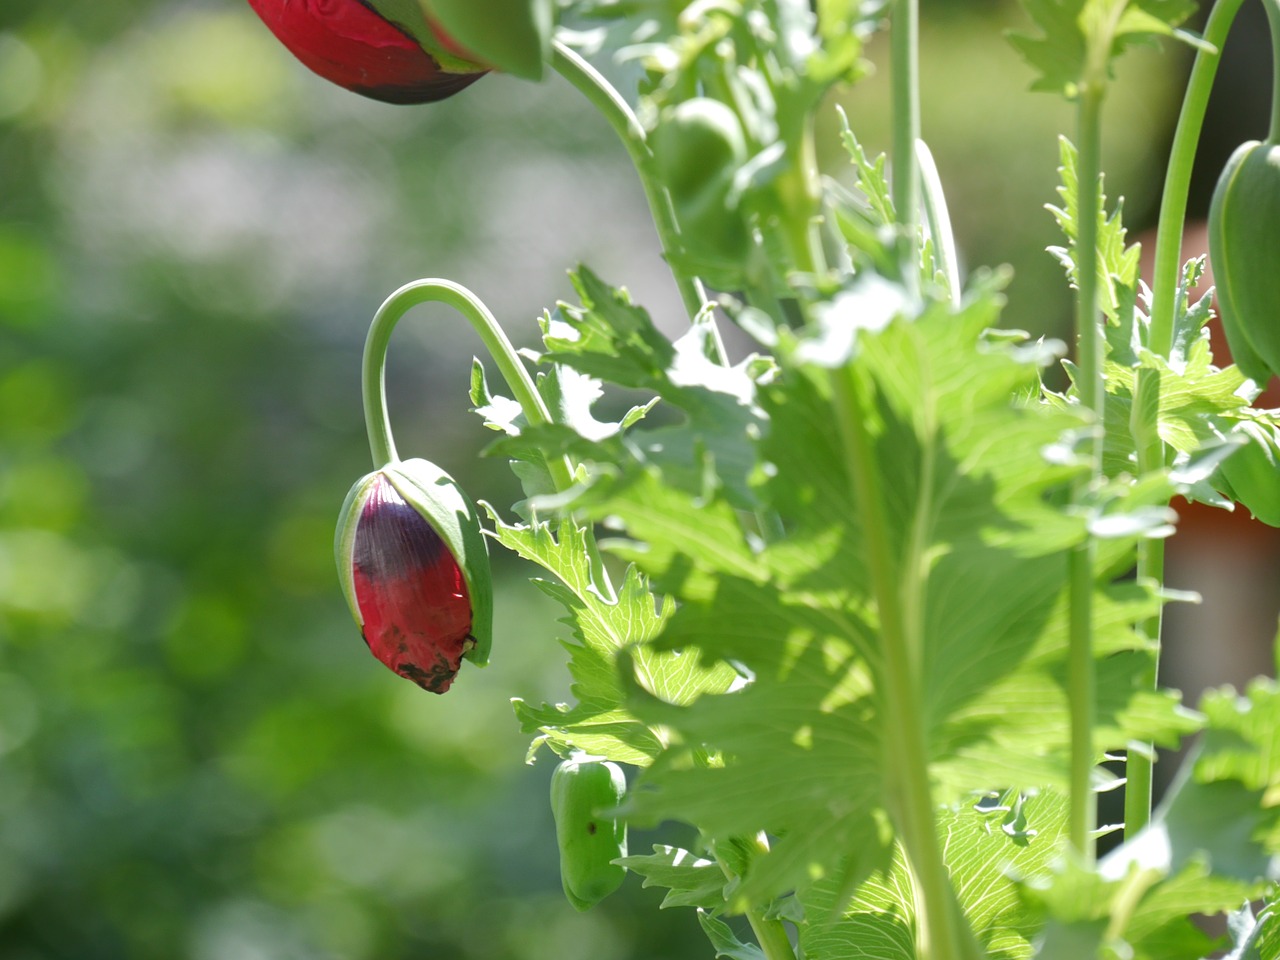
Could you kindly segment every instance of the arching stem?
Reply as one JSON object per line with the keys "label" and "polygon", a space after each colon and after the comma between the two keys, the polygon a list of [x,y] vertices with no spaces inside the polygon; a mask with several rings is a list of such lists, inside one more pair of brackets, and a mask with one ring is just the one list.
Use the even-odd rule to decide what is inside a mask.
{"label": "arching stem", "polygon": [[665,189],[655,177],[653,156],[648,146],[645,130],[629,105],[613,86],[593,66],[562,42],[553,41],[552,67],[589,100],[610,124],[626,149],[639,177],[664,252],[690,318],[695,318],[707,300],[699,278],[688,275],[679,265],[682,245],[673,207]]}
{"label": "arching stem", "polygon": [[[1166,358],[1172,349],[1175,305],[1181,260],[1181,248],[1193,165],[1212,87],[1227,34],[1243,0],[1217,0],[1211,11],[1203,35],[1204,45],[1198,50],[1190,76],[1176,128],[1160,206],[1152,281],[1153,299],[1150,326],[1150,350]],[[1268,12],[1275,22],[1276,0],[1268,0]]]}
{"label": "arching stem", "polygon": [[[391,335],[398,321],[413,307],[427,302],[440,302],[452,307],[466,319],[480,337],[530,424],[536,426],[550,423],[552,419],[528,372],[518,357],[512,344],[492,314],[473,292],[458,284],[444,279],[424,279],[404,285],[390,295],[375,314],[366,340],[362,366],[362,390],[366,425],[374,467],[379,468],[398,459],[388,415],[385,390],[386,354]],[[565,458],[549,457],[546,464],[557,490],[567,490],[572,484],[572,471]]]}

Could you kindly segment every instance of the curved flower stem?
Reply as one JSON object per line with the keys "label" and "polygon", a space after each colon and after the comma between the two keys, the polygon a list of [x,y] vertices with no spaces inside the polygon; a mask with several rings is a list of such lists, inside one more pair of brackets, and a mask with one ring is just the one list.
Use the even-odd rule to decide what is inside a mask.
{"label": "curved flower stem", "polygon": [[[1152,282],[1153,297],[1148,347],[1156,354],[1167,357],[1172,348],[1175,306],[1180,268],[1181,250],[1193,164],[1214,79],[1228,32],[1243,0],[1217,0],[1210,13],[1203,36],[1206,45],[1198,50],[1190,76],[1175,133],[1160,205]],[[1268,13],[1272,15],[1276,5],[1275,0],[1268,0]]]}
{"label": "curved flower stem", "polygon": [[[398,459],[387,411],[385,381],[386,354],[391,335],[398,321],[413,307],[427,302],[440,302],[452,307],[463,315],[480,337],[531,425],[549,424],[552,419],[528,372],[519,359],[512,344],[492,314],[473,292],[458,284],[444,279],[424,279],[404,285],[390,295],[375,314],[365,344],[362,366],[362,390],[366,424],[374,466],[379,468]],[[557,490],[567,490],[572,484],[572,470],[564,458],[550,457],[546,463]]]}
{"label": "curved flower stem", "polygon": [[[1160,206],[1152,281],[1153,295],[1148,346],[1154,354],[1167,359],[1172,351],[1185,218],[1195,154],[1222,48],[1243,0],[1219,0],[1213,5],[1204,32],[1205,45],[1198,50],[1188,83],[1175,133]],[[1141,366],[1137,372],[1130,428],[1135,444],[1141,475],[1163,468],[1166,447],[1159,435],[1159,378],[1155,370]],[[1125,837],[1132,838],[1149,822],[1152,802],[1152,757],[1150,748],[1129,751],[1126,760]],[[1164,540],[1145,540],[1139,547],[1137,575],[1140,581],[1162,584],[1164,576]],[[1159,611],[1139,625],[1144,636],[1156,645],[1156,658],[1144,683],[1153,690],[1157,683],[1159,649],[1162,631],[1162,616]],[[1267,6],[1274,37],[1280,26],[1276,0],[1268,0]],[[1273,135],[1280,103],[1280,91],[1273,93]],[[1280,65],[1277,65],[1276,82],[1280,84]]]}
{"label": "curved flower stem", "polygon": [[686,274],[677,264],[682,245],[673,207],[665,189],[655,177],[653,156],[648,146],[645,132],[634,112],[617,90],[591,64],[559,40],[553,42],[552,67],[590,101],[611,125],[626,149],[638,174],[662,247],[690,318],[696,317],[706,302],[705,292],[698,278]]}

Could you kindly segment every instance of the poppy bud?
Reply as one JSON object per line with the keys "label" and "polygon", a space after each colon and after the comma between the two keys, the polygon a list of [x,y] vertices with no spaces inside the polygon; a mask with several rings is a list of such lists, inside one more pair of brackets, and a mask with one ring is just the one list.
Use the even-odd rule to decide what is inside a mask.
{"label": "poppy bud", "polygon": [[325,79],[354,92],[389,103],[409,104],[439,101],[461,90],[487,72],[487,68],[458,55],[458,47],[428,24],[416,2],[393,4],[398,16],[394,20],[382,15],[369,0],[249,0],[250,5],[276,36],[304,65]]}
{"label": "poppy bud", "polygon": [[491,581],[487,549],[474,506],[448,474],[423,459],[392,463],[358,480],[346,497],[336,535],[335,548],[340,579],[350,608],[372,653],[393,671],[432,692],[443,693],[450,687],[464,656],[481,666],[487,662],[492,626]]}

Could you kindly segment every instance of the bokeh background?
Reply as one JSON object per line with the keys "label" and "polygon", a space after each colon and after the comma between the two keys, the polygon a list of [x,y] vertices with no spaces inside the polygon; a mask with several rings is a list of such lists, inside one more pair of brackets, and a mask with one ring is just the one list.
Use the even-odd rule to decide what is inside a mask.
{"label": "bokeh background", "polygon": [[[329,86],[297,65],[240,0],[4,0],[0,7],[0,957],[4,960],[650,960],[711,956],[689,911],[656,912],[660,895],[630,877],[621,894],[583,915],[562,899],[546,792],[551,763],[529,765],[507,700],[567,697],[555,610],[527,580],[534,572],[499,553],[494,664],[464,671],[447,697],[431,697],[370,659],[337,591],[330,544],[337,509],[349,485],[369,468],[357,388],[360,349],[369,316],[390,289],[424,275],[448,276],[477,290],[520,343],[532,343],[540,310],[569,293],[564,271],[580,260],[631,291],[673,333],[683,321],[636,183],[613,134],[566,85],[488,77],[450,101],[419,108],[386,107]],[[1065,283],[1044,247],[1059,241],[1043,204],[1055,200],[1056,135],[1072,126],[1066,106],[1026,89],[1031,77],[1001,35],[1025,17],[1004,0],[924,0],[923,114],[968,264],[1013,264],[1007,324],[1061,337],[1070,311]],[[505,510],[520,494],[504,464],[477,456],[489,438],[466,404],[472,333],[445,310],[421,309],[397,332],[389,378],[400,450],[439,461],[475,495]],[[1218,544],[1222,596],[1173,629],[1178,646],[1210,652],[1188,682],[1216,682],[1268,669],[1275,610],[1276,544],[1245,518],[1227,533],[1211,525],[1195,556]],[[1134,230],[1150,224],[1188,53],[1172,48],[1128,55],[1107,112],[1107,192],[1122,195]],[[1238,54],[1243,83],[1216,112],[1214,171],[1238,141],[1265,132],[1268,78],[1264,38],[1260,52]],[[839,97],[869,148],[887,146],[886,82],[880,76]],[[822,119],[824,168],[845,177],[831,110]],[[633,834],[632,851],[645,852],[654,834]]]}

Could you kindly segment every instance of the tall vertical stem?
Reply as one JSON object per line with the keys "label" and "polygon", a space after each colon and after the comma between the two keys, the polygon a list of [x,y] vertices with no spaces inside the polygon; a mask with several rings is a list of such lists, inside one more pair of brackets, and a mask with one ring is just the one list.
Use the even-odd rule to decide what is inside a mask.
{"label": "tall vertical stem", "polygon": [[[1078,153],[1076,246],[1075,251],[1077,291],[1076,313],[1077,357],[1080,378],[1077,387],[1082,402],[1093,415],[1093,433],[1086,447],[1090,470],[1077,489],[1077,497],[1083,496],[1102,477],[1102,438],[1105,391],[1102,369],[1103,341],[1098,304],[1098,216],[1101,164],[1101,112],[1106,82],[1093,70],[1080,87],[1078,103]],[[1093,730],[1096,699],[1093,648],[1093,607],[1095,546],[1091,537],[1071,551],[1068,562],[1070,581],[1068,677],[1071,722],[1069,839],[1074,850],[1087,862],[1092,861],[1096,806],[1091,780],[1095,761]]]}
{"label": "tall vertical stem", "polygon": [[888,805],[905,849],[917,892],[921,954],[929,960],[967,960],[972,954],[972,937],[957,906],[937,832],[929,773],[926,717],[920,672],[920,637],[909,628],[902,579],[919,575],[898,561],[886,527],[883,495],[869,425],[873,417],[872,386],[853,361],[833,374],[834,404],[848,471],[859,506],[885,661],[878,685],[886,736]]}
{"label": "tall vertical stem", "polygon": [[[835,374],[835,402],[846,462],[860,507],[885,657],[879,690],[892,762],[886,764],[888,803],[907,855],[917,899],[917,940],[921,955],[932,960],[965,960],[976,952],[974,939],[957,904],[937,832],[930,779],[925,707],[920,672],[921,643],[901,580],[919,575],[896,561],[884,522],[883,498],[868,426],[873,404],[873,386],[858,372],[855,360]],[[918,0],[894,0],[891,29],[891,76],[893,123],[892,191],[899,233],[898,251],[903,284],[914,299],[920,294],[920,176],[916,145],[920,138],[918,39],[919,29]]]}
{"label": "tall vertical stem", "polygon": [[919,198],[919,169],[915,145],[920,136],[920,115],[918,55],[918,37],[919,29],[918,0],[895,0],[891,28],[891,76],[893,124],[892,189],[895,211],[900,231],[899,254],[905,284],[911,293],[918,293],[920,281]]}
{"label": "tall vertical stem", "polygon": [[[1176,127],[1160,205],[1152,280],[1153,298],[1147,347],[1155,354],[1168,359],[1173,345],[1182,242],[1194,158],[1222,48],[1243,0],[1219,0],[1213,6],[1204,30],[1205,45],[1197,51]],[[1158,431],[1160,382],[1156,371],[1142,366],[1137,372],[1131,421],[1140,474],[1162,469],[1166,452]],[[1153,773],[1150,744],[1146,750],[1130,750],[1126,759],[1125,838],[1133,837],[1150,821]],[[1137,575],[1140,581],[1162,584],[1164,576],[1164,540],[1146,540],[1139,547]],[[1162,627],[1160,610],[1138,626],[1156,648],[1156,658],[1144,682],[1149,689],[1156,687]],[[1267,0],[1274,39],[1280,26],[1276,0]],[[1273,135],[1276,131],[1280,93],[1273,94]],[[1273,79],[1280,85],[1280,62]]]}

